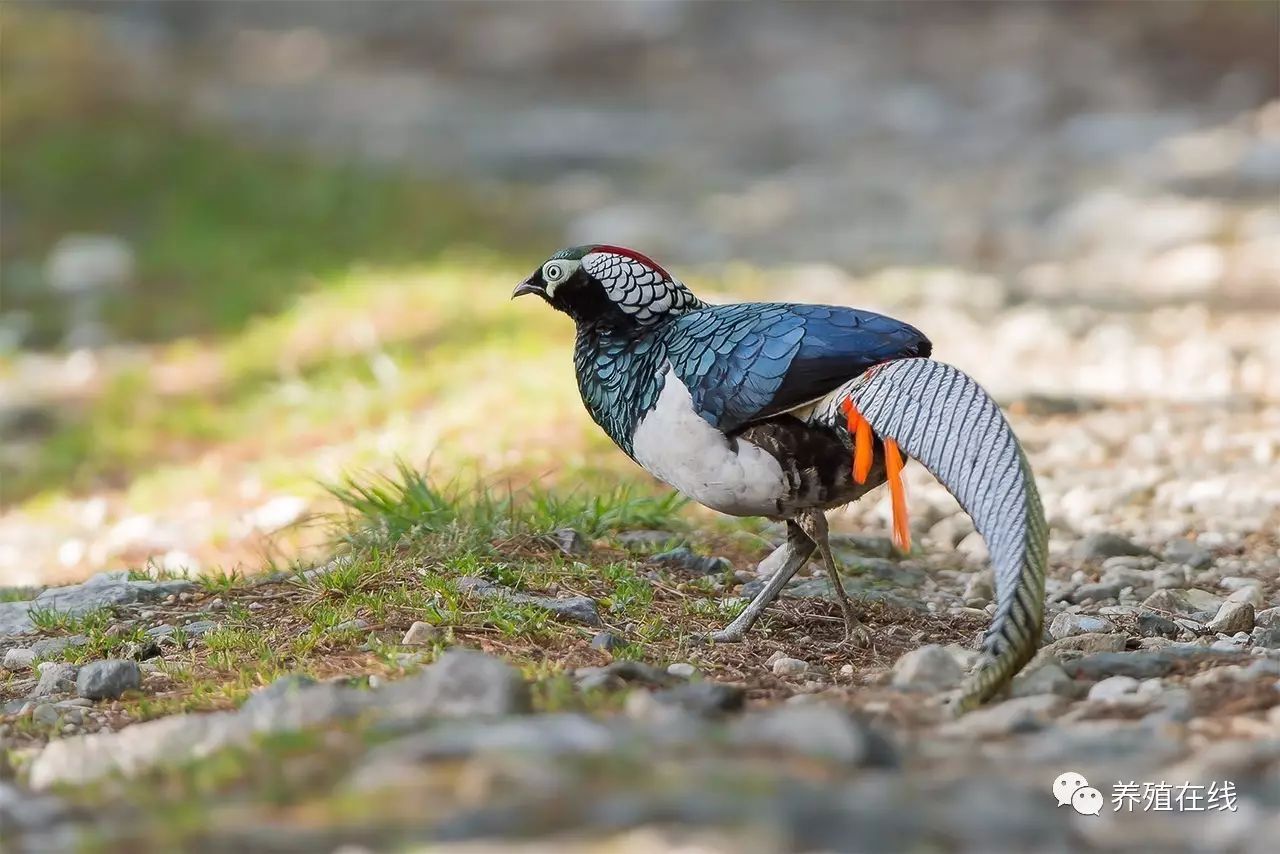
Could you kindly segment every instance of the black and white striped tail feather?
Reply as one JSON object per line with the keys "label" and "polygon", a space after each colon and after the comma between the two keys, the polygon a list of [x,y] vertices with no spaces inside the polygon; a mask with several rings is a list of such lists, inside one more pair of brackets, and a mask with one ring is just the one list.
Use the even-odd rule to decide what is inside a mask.
{"label": "black and white striped tail feather", "polygon": [[984,657],[966,684],[959,704],[961,711],[976,706],[998,692],[1034,654],[1041,638],[1048,528],[1034,479],[1020,445],[995,401],[971,378],[954,367],[926,358],[911,358],[878,365],[833,393],[810,416],[827,424],[843,424],[839,404],[847,395],[878,436],[894,439],[905,454],[923,464],[958,500],[987,544],[995,576],[998,606],[983,643]]}

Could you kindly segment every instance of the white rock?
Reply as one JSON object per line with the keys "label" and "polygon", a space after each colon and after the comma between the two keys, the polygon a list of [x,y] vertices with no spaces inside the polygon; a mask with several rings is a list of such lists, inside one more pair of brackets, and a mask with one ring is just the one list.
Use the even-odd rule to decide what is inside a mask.
{"label": "white rock", "polygon": [[442,635],[440,629],[430,624],[420,621],[415,621],[406,632],[402,640],[402,645],[424,645],[432,643]]}
{"label": "white rock", "polygon": [[699,672],[692,664],[685,662],[677,662],[669,665],[666,670],[668,674],[682,678],[691,678]]}
{"label": "white rock", "polygon": [[1222,604],[1214,618],[1205,626],[1208,630],[1225,634],[1246,633],[1253,629],[1255,620],[1254,606],[1247,602],[1228,601]]}
{"label": "white rock", "polygon": [[31,649],[19,647],[15,647],[8,650],[5,655],[3,661],[3,667],[8,670],[15,671],[30,668],[34,663],[36,656],[35,651]]}
{"label": "white rock", "polygon": [[794,677],[805,673],[809,668],[808,662],[797,658],[782,657],[773,662],[772,667],[772,671],[774,675],[782,677]]}
{"label": "white rock", "polygon": [[904,654],[894,666],[892,683],[895,687],[936,692],[958,686],[963,678],[963,672],[953,656],[942,647],[934,644],[930,644]]}
{"label": "white rock", "polygon": [[1050,626],[1050,635],[1057,640],[1081,634],[1102,633],[1112,633],[1118,631],[1117,626],[1109,620],[1101,617],[1066,612],[1062,612],[1055,617]]}
{"label": "white rock", "polygon": [[1109,677],[1099,681],[1089,690],[1088,699],[1097,701],[1110,702],[1126,695],[1135,693],[1139,690],[1140,684],[1138,680],[1127,676],[1118,675]]}
{"label": "white rock", "polygon": [[1247,603],[1252,606],[1255,610],[1263,608],[1264,600],[1261,587],[1256,584],[1235,589],[1227,598],[1228,603]]}

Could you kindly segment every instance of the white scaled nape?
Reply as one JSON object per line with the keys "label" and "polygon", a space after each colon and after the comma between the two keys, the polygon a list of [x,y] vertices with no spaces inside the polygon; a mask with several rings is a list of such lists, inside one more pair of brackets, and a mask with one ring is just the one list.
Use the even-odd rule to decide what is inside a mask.
{"label": "white scaled nape", "polygon": [[774,457],[757,446],[740,439],[733,443],[695,411],[689,390],[672,370],[668,369],[657,405],[640,421],[633,438],[633,456],[646,470],[692,499],[719,512],[738,516],[777,515],[779,501],[786,493],[786,481],[781,467]]}

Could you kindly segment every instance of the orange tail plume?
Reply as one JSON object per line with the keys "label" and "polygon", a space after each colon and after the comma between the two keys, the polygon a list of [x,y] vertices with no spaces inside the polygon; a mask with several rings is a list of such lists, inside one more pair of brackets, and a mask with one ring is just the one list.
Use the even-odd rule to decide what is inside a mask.
{"label": "orange tail plume", "polygon": [[846,417],[848,430],[853,440],[854,454],[852,474],[856,483],[863,484],[868,478],[873,459],[874,442],[870,424],[854,407],[851,398],[846,397],[842,403],[841,408]]}
{"label": "orange tail plume", "polygon": [[893,522],[893,542],[902,552],[910,552],[910,531],[905,489],[902,477],[903,462],[897,444],[894,440],[886,438],[884,444],[887,478],[891,499]]}

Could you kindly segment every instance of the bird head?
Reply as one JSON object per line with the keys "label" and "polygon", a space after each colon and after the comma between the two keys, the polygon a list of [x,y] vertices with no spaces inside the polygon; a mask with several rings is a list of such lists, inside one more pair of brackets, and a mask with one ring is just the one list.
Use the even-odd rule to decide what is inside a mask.
{"label": "bird head", "polygon": [[652,325],[666,318],[704,305],[686,287],[648,257],[633,250],[612,245],[594,244],[567,248],[554,254],[514,290],[513,298],[526,294],[537,294],[553,307],[571,316],[577,324],[622,329]]}

